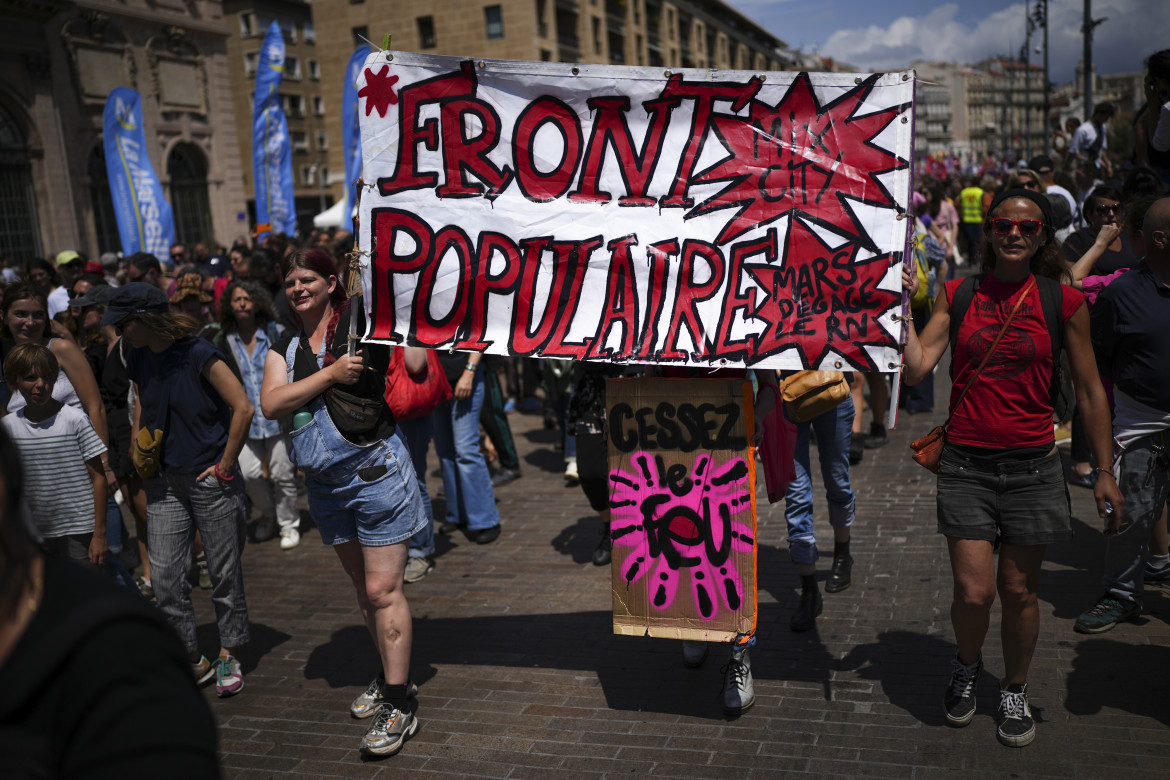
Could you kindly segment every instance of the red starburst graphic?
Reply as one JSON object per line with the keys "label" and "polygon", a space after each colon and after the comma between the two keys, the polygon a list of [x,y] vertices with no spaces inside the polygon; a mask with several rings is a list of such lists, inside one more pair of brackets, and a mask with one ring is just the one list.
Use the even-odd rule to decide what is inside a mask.
{"label": "red starburst graphic", "polygon": [[881,174],[907,167],[908,163],[894,153],[875,144],[873,139],[908,106],[895,106],[857,117],[879,76],[875,74],[839,98],[823,106],[819,103],[807,73],[800,74],[775,106],[752,99],[747,117],[713,113],[710,122],[711,130],[731,155],[694,176],[695,184],[728,182],[722,190],[697,205],[687,214],[687,219],[723,209],[735,209],[735,216],[723,227],[717,242],[727,242],[758,226],[764,225],[796,212],[870,249],[877,249],[853,212],[849,199],[879,206],[897,207],[891,194],[878,178]]}
{"label": "red starburst graphic", "polygon": [[753,354],[757,360],[794,348],[799,352],[803,365],[817,369],[831,352],[849,360],[855,370],[878,371],[865,346],[892,346],[895,340],[877,320],[887,309],[900,303],[901,294],[877,288],[889,267],[890,255],[886,254],[863,260],[856,260],[859,245],[850,241],[833,250],[802,218],[790,221],[782,265],[744,264],[745,268],[765,290],[761,303],[750,315],[768,325],[756,337]]}
{"label": "red starburst graphic", "polygon": [[357,94],[359,98],[366,97],[365,115],[369,116],[372,110],[376,109],[380,117],[384,118],[390,105],[397,104],[399,99],[393,88],[400,78],[396,76],[387,76],[389,65],[383,65],[380,71],[375,75],[370,68],[365,68],[366,83]]}

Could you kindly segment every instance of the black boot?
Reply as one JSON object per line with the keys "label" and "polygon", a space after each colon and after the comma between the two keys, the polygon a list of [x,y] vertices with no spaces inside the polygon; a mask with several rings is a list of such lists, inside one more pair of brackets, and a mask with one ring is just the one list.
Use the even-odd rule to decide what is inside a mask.
{"label": "black boot", "polygon": [[814,575],[802,576],[802,592],[799,604],[790,621],[790,629],[795,632],[801,632],[811,630],[815,625],[816,617],[820,615],[823,610],[823,603],[821,594]]}
{"label": "black boot", "polygon": [[849,450],[849,461],[850,465],[857,465],[861,463],[864,458],[865,449],[864,446],[864,434],[851,434]]}
{"label": "black boot", "polygon": [[865,449],[876,449],[885,446],[888,442],[888,434],[883,424],[876,421],[871,423],[869,436],[864,438],[863,445]]}
{"label": "black boot", "polygon": [[853,561],[849,551],[849,541],[835,543],[833,560],[830,575],[825,590],[829,593],[836,593],[848,588],[851,583],[851,572]]}
{"label": "black boot", "polygon": [[608,566],[611,562],[612,538],[610,532],[610,527],[607,523],[603,528],[601,532],[602,538],[598,546],[592,554],[592,563],[597,566]]}

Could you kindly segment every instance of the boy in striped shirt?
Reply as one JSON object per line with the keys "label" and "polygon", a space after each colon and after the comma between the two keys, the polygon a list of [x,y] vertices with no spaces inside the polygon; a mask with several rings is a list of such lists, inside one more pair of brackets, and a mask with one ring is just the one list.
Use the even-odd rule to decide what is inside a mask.
{"label": "boy in striped shirt", "polygon": [[9,386],[24,395],[27,406],[3,418],[0,422],[20,450],[25,472],[25,496],[34,526],[42,538],[45,551],[49,554],[69,558],[104,570],[107,555],[106,528],[107,487],[101,457],[107,450],[84,413],[53,399],[52,392],[59,374],[59,363],[49,348],[28,341],[13,348],[3,363],[4,377]]}

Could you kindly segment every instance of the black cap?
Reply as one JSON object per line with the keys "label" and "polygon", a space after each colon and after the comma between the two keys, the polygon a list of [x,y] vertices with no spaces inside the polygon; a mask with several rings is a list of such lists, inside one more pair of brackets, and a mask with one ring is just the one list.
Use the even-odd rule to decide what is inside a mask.
{"label": "black cap", "polygon": [[107,311],[101,322],[102,326],[115,325],[131,315],[146,313],[165,313],[169,311],[169,302],[166,295],[155,286],[142,282],[132,282],[118,288],[110,297],[107,303]]}
{"label": "black cap", "polygon": [[70,307],[81,308],[93,305],[98,305],[107,306],[114,289],[108,285],[102,284],[93,287],[81,296],[70,301]]}
{"label": "black cap", "polygon": [[1053,172],[1054,168],[1054,162],[1050,156],[1041,154],[1035,156],[1028,161],[1027,168],[1041,174],[1045,174]]}

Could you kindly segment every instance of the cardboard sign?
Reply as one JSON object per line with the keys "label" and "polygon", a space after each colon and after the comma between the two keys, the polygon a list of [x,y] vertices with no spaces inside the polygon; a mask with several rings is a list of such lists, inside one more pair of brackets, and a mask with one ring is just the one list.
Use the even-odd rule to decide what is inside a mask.
{"label": "cardboard sign", "polygon": [[367,340],[525,356],[664,364],[877,371],[896,370],[904,309],[899,266],[907,243],[914,84],[913,74],[848,74],[657,69],[452,58],[400,52],[373,52],[357,78],[365,189],[361,199],[359,241],[364,257],[363,286],[369,314]]}
{"label": "cardboard sign", "polygon": [[614,633],[709,641],[728,641],[754,631],[757,608],[755,462],[748,440],[754,427],[751,383],[740,380],[714,379],[620,379],[607,381],[612,552]]}

